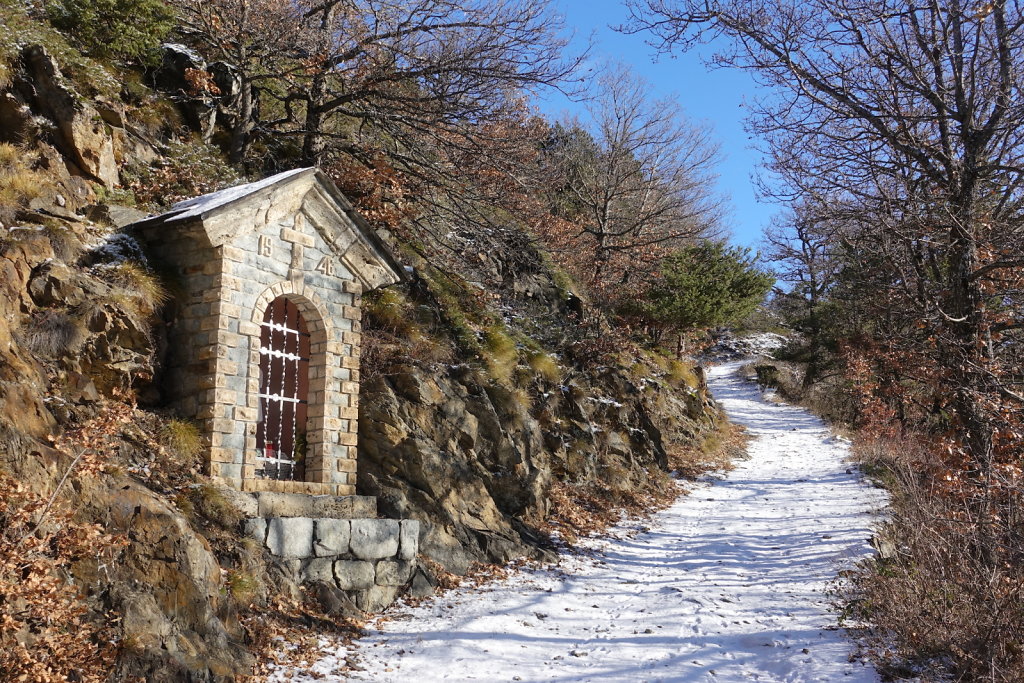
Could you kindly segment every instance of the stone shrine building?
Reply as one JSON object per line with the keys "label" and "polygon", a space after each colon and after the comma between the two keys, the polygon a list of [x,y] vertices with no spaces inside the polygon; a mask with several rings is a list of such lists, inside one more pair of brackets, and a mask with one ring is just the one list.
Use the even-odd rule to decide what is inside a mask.
{"label": "stone shrine building", "polygon": [[361,295],[367,291],[399,282],[404,272],[375,233],[328,178],[316,168],[304,168],[182,202],[168,212],[131,225],[156,264],[168,267],[178,278],[163,385],[166,398],[179,413],[198,422],[207,444],[205,453],[210,477],[243,491],[348,496],[355,494],[359,372]]}

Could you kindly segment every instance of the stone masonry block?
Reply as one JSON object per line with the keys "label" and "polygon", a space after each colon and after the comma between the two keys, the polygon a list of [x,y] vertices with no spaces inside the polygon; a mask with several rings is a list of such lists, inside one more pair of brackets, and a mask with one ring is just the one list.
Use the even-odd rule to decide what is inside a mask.
{"label": "stone masonry block", "polygon": [[300,244],[304,246],[312,248],[315,244],[315,241],[313,237],[287,228],[282,228],[280,232],[280,239],[284,241]]}
{"label": "stone masonry block", "polygon": [[341,590],[365,590],[375,585],[375,568],[372,563],[363,561],[337,560],[334,565],[336,584]]}
{"label": "stone masonry block", "polygon": [[315,582],[321,582],[330,584],[334,584],[334,558],[317,557],[304,562],[300,571],[304,581]]}
{"label": "stone masonry block", "polygon": [[257,422],[258,418],[258,409],[240,406],[234,406],[234,420],[242,422]]}
{"label": "stone masonry block", "polygon": [[400,548],[398,553],[398,557],[403,560],[413,560],[416,556],[418,552],[418,541],[420,529],[420,522],[416,520],[407,519],[400,522]]}
{"label": "stone masonry block", "polygon": [[353,519],[351,523],[350,549],[353,555],[360,559],[367,560],[376,560],[395,556],[399,549],[399,542],[400,526],[398,520],[372,519]]}
{"label": "stone masonry block", "polygon": [[349,519],[364,518],[374,518],[377,514],[376,497],[370,496],[315,496],[311,501],[316,517],[323,518]]}
{"label": "stone masonry block", "polygon": [[244,520],[243,525],[243,533],[247,536],[257,540],[262,544],[265,542],[266,536],[267,523],[265,519],[258,517]]}
{"label": "stone masonry block", "polygon": [[413,562],[403,561],[381,560],[376,565],[375,584],[385,586],[399,586],[403,585],[410,580],[414,567]]}
{"label": "stone masonry block", "polygon": [[[313,482],[294,482],[301,485],[303,490],[299,493],[282,493],[264,489],[255,494],[259,517],[300,517],[346,519],[357,518],[371,518],[376,516],[376,498],[367,496],[341,495],[323,495],[328,492],[320,485]],[[267,480],[263,484],[280,484],[285,483]]]}
{"label": "stone masonry block", "polygon": [[322,518],[315,520],[315,529],[314,552],[318,557],[341,555],[349,553],[350,523],[348,519],[338,519]]}
{"label": "stone masonry block", "polygon": [[291,518],[273,518],[268,521],[268,531],[266,543],[272,554],[280,557],[304,559],[313,556],[313,545],[314,523],[311,518],[295,517]]}
{"label": "stone masonry block", "polygon": [[261,331],[260,326],[256,323],[245,321],[239,322],[238,330],[239,334],[250,336],[259,336]]}
{"label": "stone masonry block", "polygon": [[230,488],[222,488],[220,492],[224,499],[240,512],[242,518],[251,518],[258,517],[258,506],[255,497],[249,494]]}
{"label": "stone masonry block", "polygon": [[368,612],[379,612],[394,602],[398,592],[398,588],[394,586],[379,586],[374,586],[367,590],[356,594],[354,597],[357,607],[362,610]]}

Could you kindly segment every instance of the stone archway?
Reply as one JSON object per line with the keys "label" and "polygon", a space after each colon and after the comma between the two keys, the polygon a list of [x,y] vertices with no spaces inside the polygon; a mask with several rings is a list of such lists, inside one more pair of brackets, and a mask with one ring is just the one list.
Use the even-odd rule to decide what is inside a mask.
{"label": "stone archway", "polygon": [[245,478],[322,483],[330,483],[331,435],[327,419],[327,405],[331,392],[327,379],[331,355],[329,341],[331,335],[323,312],[325,308],[316,295],[301,284],[286,281],[266,289],[254,302],[249,329],[249,364],[247,380],[248,404],[257,409],[254,422],[247,426]]}
{"label": "stone archway", "polygon": [[256,473],[268,479],[304,481],[307,449],[309,395],[310,337],[305,319],[296,303],[285,295],[275,299],[266,307],[261,325],[259,375],[259,403],[256,434],[257,461],[263,465]]}

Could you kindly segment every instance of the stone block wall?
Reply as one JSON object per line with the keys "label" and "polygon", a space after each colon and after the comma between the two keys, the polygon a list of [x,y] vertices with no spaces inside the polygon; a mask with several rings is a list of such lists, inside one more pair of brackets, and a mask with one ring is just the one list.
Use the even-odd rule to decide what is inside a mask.
{"label": "stone block wall", "polygon": [[[238,239],[233,245],[223,247],[222,273],[228,287],[222,289],[222,307],[218,314],[219,330],[230,338],[221,376],[237,369],[234,389],[217,402],[222,414],[230,413],[230,420],[210,424],[211,438],[227,441],[227,450],[211,452],[211,475],[229,479],[241,479],[242,489],[350,495],[355,493],[359,366],[361,286],[299,212],[291,220],[291,225],[269,223],[261,229]],[[256,416],[258,408],[260,325],[268,305],[277,297],[289,297],[299,308],[311,334],[305,482],[281,482],[257,479]]]}
{"label": "stone block wall", "polygon": [[393,602],[400,590],[412,580],[415,571],[418,548],[419,522],[414,520],[312,518],[308,517],[252,517],[243,523],[247,535],[259,541],[303,582],[325,583],[347,593],[358,608],[368,612],[376,612]]}
{"label": "stone block wall", "polygon": [[[301,212],[267,223],[221,247],[210,247],[202,230],[190,226],[160,235],[158,259],[177,264],[185,294],[171,328],[166,384],[172,405],[183,415],[197,419],[209,441],[206,453],[210,476],[243,490],[349,496],[355,492],[359,372],[361,284],[337,257]],[[311,336],[305,481],[279,481],[259,478],[256,439],[258,413],[260,326],[269,303],[280,296],[293,300],[302,314]]]}

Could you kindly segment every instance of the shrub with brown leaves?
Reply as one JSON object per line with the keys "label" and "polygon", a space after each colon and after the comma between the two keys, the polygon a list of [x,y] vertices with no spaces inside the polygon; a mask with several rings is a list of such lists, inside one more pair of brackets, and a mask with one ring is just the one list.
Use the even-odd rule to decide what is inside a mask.
{"label": "shrub with brown leaves", "polygon": [[854,451],[869,472],[879,477],[891,492],[890,519],[875,536],[880,556],[863,562],[842,591],[845,614],[872,626],[867,639],[869,654],[877,658],[885,674],[896,676],[923,675],[925,680],[953,675],[957,681],[1020,682],[1024,662],[1024,480],[1010,472],[965,480],[962,472],[948,466],[935,444],[918,435],[880,437],[861,436]]}

